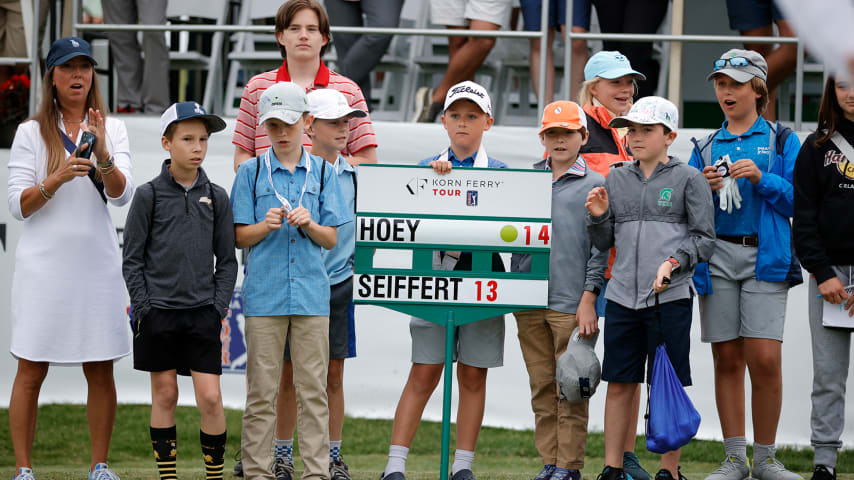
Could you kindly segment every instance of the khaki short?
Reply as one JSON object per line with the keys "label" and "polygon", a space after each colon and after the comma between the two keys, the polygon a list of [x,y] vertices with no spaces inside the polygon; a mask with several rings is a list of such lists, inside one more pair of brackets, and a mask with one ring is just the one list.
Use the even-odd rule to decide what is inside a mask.
{"label": "khaki short", "polygon": [[432,24],[450,26],[467,26],[471,20],[478,20],[492,23],[500,27],[506,24],[509,20],[511,8],[511,0],[430,0],[430,16]]}
{"label": "khaki short", "polygon": [[0,57],[16,57],[20,58],[27,57],[26,38],[22,17],[20,0],[0,0]]}
{"label": "khaki short", "polygon": [[[504,315],[462,325],[457,327],[455,347],[453,355],[454,360],[469,366],[480,368],[490,368],[503,366],[504,338],[505,332]],[[445,327],[425,320],[413,317],[410,322],[410,331],[412,339],[412,362],[423,364],[443,364],[445,357]]]}

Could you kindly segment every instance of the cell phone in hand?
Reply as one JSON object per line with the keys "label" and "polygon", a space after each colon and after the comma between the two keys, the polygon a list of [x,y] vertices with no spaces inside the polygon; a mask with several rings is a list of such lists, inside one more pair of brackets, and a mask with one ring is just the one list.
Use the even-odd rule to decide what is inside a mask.
{"label": "cell phone in hand", "polygon": [[[90,159],[93,151],[96,140],[96,136],[90,132],[84,131],[82,134],[80,142],[77,149],[77,157],[80,158]],[[81,147],[85,144],[88,144],[85,149]]]}

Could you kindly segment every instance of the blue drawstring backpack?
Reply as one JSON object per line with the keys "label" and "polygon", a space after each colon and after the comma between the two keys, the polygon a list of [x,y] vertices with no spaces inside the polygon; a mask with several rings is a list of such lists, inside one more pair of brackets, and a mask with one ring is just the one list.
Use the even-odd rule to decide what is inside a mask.
{"label": "blue drawstring backpack", "polygon": [[649,451],[660,454],[678,449],[687,444],[697,433],[701,420],[700,415],[693,405],[678,377],[670,361],[663,338],[661,317],[657,293],[655,299],[659,327],[660,343],[656,349],[651,381],[648,390],[648,398],[646,420],[646,446]]}

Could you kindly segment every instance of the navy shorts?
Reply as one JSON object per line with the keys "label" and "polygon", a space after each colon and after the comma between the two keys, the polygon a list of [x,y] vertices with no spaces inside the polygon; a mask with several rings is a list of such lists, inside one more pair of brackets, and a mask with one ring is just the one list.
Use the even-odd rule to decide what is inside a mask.
{"label": "navy shorts", "polygon": [[153,372],[176,370],[179,375],[189,376],[191,371],[220,375],[222,371],[222,344],[221,340],[222,320],[224,316],[213,304],[200,307],[188,309],[163,309],[152,307],[149,312],[140,322],[133,340],[133,357],[134,369],[142,371]]}
{"label": "navy shorts", "polygon": [[[341,359],[352,358],[356,356],[355,330],[353,292],[353,276],[346,280],[330,286],[329,343],[329,359]],[[289,341],[286,341],[284,356],[285,361],[291,361]]]}
{"label": "navy shorts", "polygon": [[[520,0],[520,4],[523,16],[524,30],[529,31],[537,31],[541,29],[541,10],[542,0]],[[589,31],[591,20],[591,4],[590,0],[575,0],[573,3],[573,19],[572,23],[574,27],[580,27]],[[549,7],[549,27],[554,28],[565,25],[566,13],[566,0],[551,0]]]}
{"label": "navy shorts", "polygon": [[727,0],[727,9],[731,29],[739,32],[768,26],[778,20],[785,19],[773,0]]}
{"label": "navy shorts", "polygon": [[655,306],[638,310],[630,309],[611,301],[607,302],[604,332],[604,356],[601,379],[609,382],[637,383],[650,382],[656,347],[664,340],[670,360],[683,386],[692,385],[689,360],[690,346],[690,333],[692,317],[692,299],[682,299],[659,305],[662,328],[660,328]]}

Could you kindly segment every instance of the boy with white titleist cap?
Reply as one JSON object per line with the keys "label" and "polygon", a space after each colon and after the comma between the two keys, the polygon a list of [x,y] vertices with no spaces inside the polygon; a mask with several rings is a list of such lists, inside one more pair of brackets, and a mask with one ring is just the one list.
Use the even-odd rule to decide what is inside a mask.
{"label": "boy with white titleist cap", "polygon": [[[457,376],[459,387],[459,405],[457,417],[457,448],[451,472],[453,480],[475,480],[471,468],[484,410],[487,372],[491,368],[503,365],[504,316],[499,316],[457,327],[455,357],[458,361]],[[416,433],[425,406],[442,376],[445,353],[445,327],[413,317],[410,323],[410,331],[412,338],[412,367],[395,413],[388,464],[380,478],[387,480],[405,480],[405,464],[408,451]],[[484,132],[490,128],[493,122],[490,97],[483,87],[470,80],[451,86],[445,99],[442,121],[450,140],[450,146],[437,155],[421,161],[418,165],[429,165],[439,174],[449,173],[453,167],[506,168],[505,164],[488,156],[481,142]],[[470,252],[448,252],[434,253],[434,268],[446,270],[472,270],[472,257]],[[492,271],[506,271],[499,255],[494,254],[492,260]]]}
{"label": "boy with white titleist cap", "polygon": [[201,166],[205,158],[210,133],[223,130],[227,124],[220,118],[209,114],[196,102],[180,102],[169,107],[161,117],[161,143],[171,158],[164,161],[159,176],[137,189],[125,224],[123,273],[133,307],[134,335],[134,369],[150,372],[152,391],[150,434],[159,475],[163,480],[176,478],[177,444],[175,413],[178,396],[178,375],[191,376],[201,419],[200,438],[207,478],[222,478],[226,436],[226,425],[220,387],[222,345],[220,337],[223,319],[227,314],[238,271],[235,255],[232,215],[226,191],[209,180]]}
{"label": "boy with white titleist cap", "polygon": [[[355,242],[355,223],[349,222],[337,228],[337,244],[330,250],[323,250],[323,258],[330,284],[329,345],[329,365],[327,377],[327,394],[329,401],[329,428],[330,434],[329,473],[331,480],[350,480],[349,468],[342,460],[341,447],[344,416],[344,398],[343,385],[344,359],[355,357],[355,341],[353,291],[353,277]],[[312,141],[311,154],[326,160],[322,168],[333,170],[339,179],[342,201],[347,209],[343,214],[352,215],[355,211],[355,201],[357,185],[356,168],[349,164],[341,153],[347,142],[350,118],[362,118],[366,116],[365,112],[351,107],[341,92],[333,89],[319,89],[307,93],[309,106],[313,119],[306,130]],[[290,346],[286,344],[284,362],[277,401],[276,466],[282,465],[293,476],[293,436],[297,418],[297,409]]]}
{"label": "boy with white titleist cap", "polygon": [[[534,480],[580,480],[584,462],[587,433],[588,401],[585,397],[573,403],[560,397],[556,380],[557,360],[566,349],[573,331],[578,327],[581,335],[591,337],[598,329],[595,303],[603,282],[609,254],[608,250],[600,251],[593,247],[586,230],[583,206],[589,191],[604,184],[604,177],[591,169],[578,151],[588,138],[586,116],[580,106],[571,101],[557,101],[546,106],[543,114],[540,138],[550,157],[533,165],[535,170],[550,170],[553,176],[552,193],[551,253],[549,259],[549,282],[548,309],[515,312],[520,345],[528,372],[531,391],[531,403],[535,416],[535,443],[545,465]],[[512,254],[511,270],[515,272],[530,272],[532,258],[527,254]]]}
{"label": "boy with white titleist cap", "polygon": [[[667,148],[675,141],[678,113],[674,104],[660,97],[644,97],[634,104],[627,115],[613,119],[609,124],[616,128],[628,127],[627,141],[636,161],[615,165],[605,181],[605,187],[594,188],[587,196],[588,228],[594,245],[601,251],[616,246],[613,274],[605,294],[607,301],[605,320],[602,379],[608,382],[605,417],[605,466],[601,475],[601,480],[624,480],[628,478],[623,469],[623,446],[632,413],[632,400],[638,384],[644,382],[645,365],[654,363],[655,348],[663,340],[676,373],[684,387],[691,384],[689,353],[692,307],[691,276],[696,263],[709,259],[714,247],[714,216],[708,183],[696,169],[667,155]],[[656,480],[684,479],[678,470],[680,454],[678,450],[664,453]]]}
{"label": "boy with white titleist cap", "polygon": [[333,169],[322,168],[324,160],[306,153],[301,144],[304,127],[312,121],[304,88],[289,82],[280,82],[266,89],[259,100],[260,121],[273,145],[263,155],[240,164],[233,186],[231,198],[234,215],[236,247],[252,247],[247,260],[243,291],[247,353],[247,401],[243,418],[242,445],[243,468],[247,478],[272,479],[273,456],[272,449],[275,427],[275,398],[278,390],[286,337],[291,337],[294,379],[299,406],[300,449],[305,467],[302,478],[328,478],[329,416],[326,389],[329,354],[329,282],[321,251],[336,246],[336,228],[352,220],[341,201],[338,178]]}

